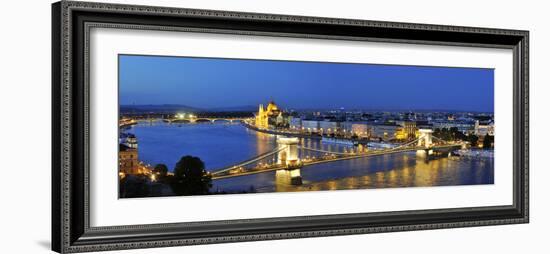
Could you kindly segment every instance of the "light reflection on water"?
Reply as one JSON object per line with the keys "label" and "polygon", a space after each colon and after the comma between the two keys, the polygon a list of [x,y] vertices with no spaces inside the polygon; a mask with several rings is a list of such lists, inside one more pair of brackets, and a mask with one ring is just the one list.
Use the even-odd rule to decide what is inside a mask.
{"label": "light reflection on water", "polygon": [[[258,192],[332,190],[347,189],[459,185],[482,184],[492,184],[494,180],[494,163],[492,158],[482,158],[470,159],[455,157],[435,159],[428,162],[416,156],[415,152],[403,153],[340,161],[309,166],[300,170],[303,182],[300,186],[292,185],[283,172],[271,172],[213,181],[213,191],[239,192],[252,190]],[[209,170],[223,168],[274,149],[276,145],[275,136],[249,130],[238,124],[167,124],[158,122],[156,123],[141,123],[133,127],[129,131],[135,133],[139,142],[139,159],[150,164],[165,163],[171,170],[180,157],[186,155],[199,156]],[[349,151],[354,148],[339,145],[322,143],[317,140],[303,139],[301,145],[312,148],[337,152]],[[301,152],[300,157],[315,156],[315,152]]]}

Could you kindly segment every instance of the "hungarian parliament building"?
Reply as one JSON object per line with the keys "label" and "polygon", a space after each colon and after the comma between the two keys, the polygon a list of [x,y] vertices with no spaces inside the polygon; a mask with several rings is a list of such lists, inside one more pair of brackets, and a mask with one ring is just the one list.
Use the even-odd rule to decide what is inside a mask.
{"label": "hungarian parliament building", "polygon": [[270,101],[265,109],[263,104],[260,104],[258,111],[255,117],[255,123],[256,127],[266,129],[270,127],[288,127],[290,115],[288,113],[281,110],[278,107],[273,101]]}

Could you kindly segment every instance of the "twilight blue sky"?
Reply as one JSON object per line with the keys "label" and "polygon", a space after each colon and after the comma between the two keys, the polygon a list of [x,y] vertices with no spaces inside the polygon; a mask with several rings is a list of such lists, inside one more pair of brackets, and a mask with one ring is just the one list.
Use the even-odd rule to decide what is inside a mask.
{"label": "twilight blue sky", "polygon": [[272,99],[283,108],[302,109],[325,109],[342,107],[350,109],[425,110],[455,110],[493,112],[494,106],[494,71],[490,69],[458,68],[332,63],[276,61],[204,58],[119,55],[119,87],[120,105],[171,104],[180,104],[204,109],[265,104]]}

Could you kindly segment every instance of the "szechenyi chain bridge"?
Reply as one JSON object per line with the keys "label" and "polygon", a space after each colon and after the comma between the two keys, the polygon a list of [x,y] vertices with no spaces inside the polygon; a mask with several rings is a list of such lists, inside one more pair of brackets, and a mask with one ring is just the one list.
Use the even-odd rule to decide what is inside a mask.
{"label": "szechenyi chain bridge", "polygon": [[[439,156],[448,156],[452,151],[457,150],[465,146],[461,141],[456,143],[444,141],[432,135],[432,130],[426,129],[421,129],[419,137],[413,140],[391,148],[379,149],[358,149],[358,151],[342,152],[337,152],[310,148],[300,145],[299,138],[293,137],[278,136],[277,141],[277,147],[273,150],[259,155],[234,165],[221,169],[211,170],[212,179],[223,179],[275,171],[280,172],[286,172],[291,178],[293,184],[301,184],[300,170],[306,168],[311,165],[376,156],[399,153],[416,151],[417,156],[421,156],[427,159]],[[300,151],[306,151],[320,153],[319,157],[300,157]],[[264,164],[259,162],[268,158],[272,158],[273,163],[269,164]]]}

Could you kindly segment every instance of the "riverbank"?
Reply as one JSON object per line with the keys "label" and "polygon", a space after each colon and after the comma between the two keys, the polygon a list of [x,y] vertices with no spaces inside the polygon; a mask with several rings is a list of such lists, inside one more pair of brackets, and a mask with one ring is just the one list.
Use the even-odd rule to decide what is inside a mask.
{"label": "riverbank", "polygon": [[[277,135],[282,135],[290,137],[305,138],[317,140],[322,140],[323,136],[319,134],[308,134],[285,131],[276,130],[262,129],[250,124],[246,123],[247,122],[242,122],[242,123],[246,128],[263,133]],[[336,139],[354,142],[356,142],[359,144],[368,144],[367,140],[349,138],[345,137],[337,137]]]}
{"label": "riverbank", "polygon": [[469,149],[467,150],[457,150],[455,153],[460,156],[462,157],[479,158],[494,158],[494,150],[483,149]]}
{"label": "riverbank", "polygon": [[249,129],[263,133],[277,135],[284,135],[289,137],[308,138],[319,140],[321,140],[322,136],[317,134],[317,135],[304,134],[300,133],[295,133],[282,131],[274,130],[262,129],[250,124],[246,123],[247,122],[242,122],[242,125]]}
{"label": "riverbank", "polygon": [[119,120],[119,128],[122,129],[127,129],[137,124],[137,121],[132,119],[123,119]]}

